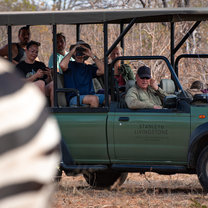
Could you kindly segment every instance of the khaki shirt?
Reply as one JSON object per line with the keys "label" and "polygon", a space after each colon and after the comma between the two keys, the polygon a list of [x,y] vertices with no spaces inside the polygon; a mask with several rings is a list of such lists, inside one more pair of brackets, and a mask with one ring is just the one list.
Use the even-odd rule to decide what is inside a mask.
{"label": "khaki shirt", "polygon": [[148,86],[147,90],[144,90],[140,88],[135,84],[132,88],[129,89],[125,97],[125,101],[128,107],[128,108],[133,109],[153,108],[154,108],[155,105],[161,106],[162,108],[162,101],[167,94],[165,91],[160,88],[156,91],[150,86]]}

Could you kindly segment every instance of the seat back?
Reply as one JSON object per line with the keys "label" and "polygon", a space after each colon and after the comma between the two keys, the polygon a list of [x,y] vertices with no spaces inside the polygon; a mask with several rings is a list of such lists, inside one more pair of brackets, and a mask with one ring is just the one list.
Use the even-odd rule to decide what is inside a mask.
{"label": "seat back", "polygon": [[95,92],[96,94],[99,90],[103,89],[100,83],[97,78],[94,78],[92,79]]}
{"label": "seat back", "polygon": [[[68,105],[67,102],[66,97],[66,93],[64,92],[58,92],[58,96],[57,94],[58,100],[58,106],[61,107],[66,107]],[[57,87],[60,88],[64,88],[64,78],[63,74],[61,74],[57,73]],[[94,87],[95,86],[96,86],[96,90],[102,89],[102,88],[99,82],[95,77],[93,80]],[[91,105],[84,104],[86,105],[82,105],[82,107],[88,107]],[[70,107],[77,107],[77,105],[75,106],[71,105]]]}
{"label": "seat back", "polygon": [[175,84],[173,80],[169,79],[161,79],[160,83],[160,87],[168,94],[175,94]]}
{"label": "seat back", "polygon": [[[61,107],[66,107],[67,105],[66,96],[64,92],[58,92],[58,96],[57,94],[58,100],[58,106]],[[61,74],[57,73],[57,87],[60,88],[64,88],[64,79],[63,74]]]}
{"label": "seat back", "polygon": [[126,82],[125,89],[126,94],[128,90],[135,85],[135,80],[129,80]]}

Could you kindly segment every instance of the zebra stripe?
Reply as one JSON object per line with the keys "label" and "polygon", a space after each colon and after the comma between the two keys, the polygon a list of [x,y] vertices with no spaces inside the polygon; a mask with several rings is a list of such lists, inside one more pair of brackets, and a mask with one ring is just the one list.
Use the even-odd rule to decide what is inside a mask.
{"label": "zebra stripe", "polygon": [[33,85],[29,84],[25,84],[25,86],[18,91],[12,94],[6,96],[0,97],[0,113],[2,121],[0,127],[0,136],[9,132],[11,132],[15,131],[19,129],[23,129],[27,126],[32,125],[39,116],[45,106],[46,102],[42,95],[40,93],[39,89],[35,88],[34,87]]}
{"label": "zebra stripe", "polygon": [[6,61],[0,58],[0,119],[1,123],[0,128],[0,208],[49,208],[49,200],[54,188],[52,182],[57,170],[56,168],[59,163],[60,156],[59,151],[60,134],[56,120],[48,113],[45,107],[46,101],[40,90],[31,83],[25,82],[16,74],[13,66]]}
{"label": "zebra stripe", "polygon": [[8,133],[7,134],[2,136],[0,142],[0,155],[6,152],[23,145],[30,141],[36,134],[38,130],[39,130],[46,120],[48,116],[48,113],[47,113],[44,108],[37,120],[32,124],[23,129],[18,130]]}
{"label": "zebra stripe", "polygon": [[30,191],[36,191],[40,190],[43,186],[44,184],[33,181],[29,182],[28,182],[16,184],[9,185],[5,187],[0,188],[0,200],[4,198],[9,197],[13,195],[22,193]]}
{"label": "zebra stripe", "polygon": [[[5,74],[1,74],[0,79],[1,86],[7,86],[3,89],[0,88],[0,97],[3,96],[8,95],[14,93],[20,89],[24,86],[24,82],[19,80],[19,78],[17,74],[18,73],[3,73]],[[8,85],[8,83],[15,83],[15,85]]]}

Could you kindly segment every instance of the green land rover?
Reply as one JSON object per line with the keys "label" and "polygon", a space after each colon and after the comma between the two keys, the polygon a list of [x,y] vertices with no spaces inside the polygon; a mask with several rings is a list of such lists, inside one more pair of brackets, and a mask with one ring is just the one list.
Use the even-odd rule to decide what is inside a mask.
{"label": "green land rover", "polygon": [[[208,94],[200,94],[193,97],[189,97],[183,88],[178,77],[178,69],[179,55],[175,61],[176,53],[202,21],[208,20],[208,8],[177,8],[173,9],[133,9],[111,10],[71,11],[47,12],[48,11],[36,12],[6,12],[0,14],[0,26],[8,26],[8,42],[11,46],[11,28],[16,25],[52,25],[54,54],[57,54],[56,47],[56,37],[57,25],[62,24],[76,25],[77,37],[79,41],[80,24],[103,24],[103,35],[105,74],[105,105],[97,108],[92,108],[80,106],[68,106],[64,95],[71,90],[63,87],[62,78],[56,71],[56,56],[54,55],[54,99],[55,107],[49,109],[57,119],[63,137],[61,145],[62,155],[58,176],[64,171],[68,175],[82,174],[86,180],[91,186],[102,187],[107,187],[112,185],[116,181],[121,185],[126,179],[128,172],[137,172],[141,173],[150,172],[156,172],[162,174],[173,174],[178,173],[197,174],[200,182],[204,190],[208,191]],[[131,110],[127,108],[124,99],[125,93],[121,94],[116,84],[112,83],[108,85],[108,72],[113,69],[113,65],[117,59],[126,60],[159,60],[165,63],[169,76],[161,78],[160,87],[164,89],[170,95],[165,98],[163,109],[147,109]],[[134,24],[145,23],[151,23],[153,22],[167,24],[170,31],[170,53],[168,57],[155,55],[147,56],[126,56],[118,57],[108,68],[107,60],[110,53],[120,42],[123,46],[124,37]],[[174,25],[177,21],[182,23],[185,21],[192,21],[193,25],[175,47],[175,40]],[[121,29],[120,34],[111,46],[112,47],[108,47],[108,24],[119,24]],[[208,57],[208,54],[187,54],[192,58]],[[111,92],[111,103],[108,102],[108,93]],[[11,61],[11,47],[9,47],[9,58]]]}

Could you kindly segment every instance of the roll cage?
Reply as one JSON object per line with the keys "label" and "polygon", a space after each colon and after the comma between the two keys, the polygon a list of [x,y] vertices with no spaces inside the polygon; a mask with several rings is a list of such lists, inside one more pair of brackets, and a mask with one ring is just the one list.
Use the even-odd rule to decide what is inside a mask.
{"label": "roll cage", "polygon": [[[108,85],[108,74],[112,67],[108,68],[108,56],[116,46],[120,43],[124,49],[124,37],[132,27],[136,23],[165,22],[170,23],[170,60],[162,56],[126,56],[117,58],[112,64],[118,59],[125,60],[132,60],[141,59],[145,60],[156,59],[163,59],[166,63],[171,73],[173,79],[178,89],[186,96],[177,76],[178,74],[178,65],[179,57],[175,60],[175,55],[182,45],[199,25],[203,21],[208,19],[208,8],[180,8],[170,9],[164,8],[166,9],[135,9],[101,10],[61,11],[52,11],[30,12],[2,12],[0,15],[0,26],[7,26],[9,51],[9,60],[12,61],[12,52],[11,48],[12,38],[12,26],[17,25],[52,25],[53,41],[53,55],[54,77],[54,103],[55,107],[51,109],[53,112],[68,111],[80,111],[78,108],[69,110],[68,108],[60,108],[57,101],[58,97],[57,94],[61,92],[68,92],[74,89],[57,88],[57,64],[56,66],[57,59],[56,41],[57,25],[62,24],[76,25],[76,39],[79,40],[80,36],[80,25],[87,24],[103,24],[104,38],[104,54],[105,76],[104,80],[105,88],[105,106],[104,111],[107,111],[109,106],[108,93],[109,86]],[[175,22],[180,22],[183,21],[193,21],[195,22],[188,32],[184,36],[179,43],[175,47]],[[120,24],[120,34],[111,46],[108,49],[108,24]],[[89,111],[101,111],[98,109],[86,109],[82,112]],[[206,56],[208,55],[193,54],[192,57]],[[78,98],[79,100],[79,92],[76,91]],[[124,28],[124,24],[128,25]]]}

